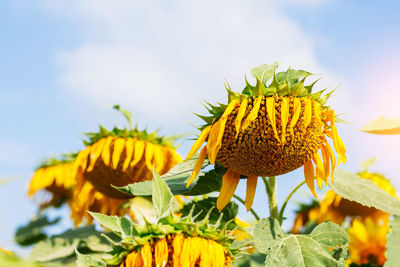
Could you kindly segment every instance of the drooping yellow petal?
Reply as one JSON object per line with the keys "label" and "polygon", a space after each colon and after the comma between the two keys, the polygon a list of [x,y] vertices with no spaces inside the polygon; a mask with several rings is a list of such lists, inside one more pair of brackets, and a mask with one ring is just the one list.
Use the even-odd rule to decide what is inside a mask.
{"label": "drooping yellow petal", "polygon": [[245,114],[247,108],[248,102],[247,98],[245,98],[241,103],[237,116],[235,120],[236,138],[238,135],[240,130],[241,124],[242,121]]}
{"label": "drooping yellow petal", "polygon": [[314,183],[314,169],[311,159],[304,164],[304,171],[305,179],[306,183],[313,195],[317,198],[319,198],[318,197],[315,190]]}
{"label": "drooping yellow petal", "polygon": [[312,104],[310,99],[308,98],[304,98],[305,103],[304,114],[304,129],[306,129],[311,122],[312,116]]}
{"label": "drooping yellow petal", "polygon": [[185,160],[187,160],[193,157],[193,156],[200,148],[203,144],[207,138],[209,134],[211,129],[211,125],[203,129],[200,135],[191,148]]}
{"label": "drooping yellow petal", "polygon": [[329,155],[329,156],[331,163],[331,176],[333,180],[334,171],[336,166],[336,162],[335,158],[334,153],[330,145],[326,139],[324,138],[322,146],[324,147]]}
{"label": "drooping yellow petal", "polygon": [[281,104],[281,120],[282,132],[282,136],[281,141],[282,139],[282,144],[285,144],[286,138],[286,127],[288,122],[289,114],[289,105],[288,98],[283,98]]}
{"label": "drooping yellow petal", "polygon": [[183,242],[181,254],[179,259],[180,265],[178,266],[185,267],[189,267],[193,266],[190,264],[190,255],[192,250],[191,245],[191,237],[186,237]]}
{"label": "drooping yellow petal", "polygon": [[104,139],[106,138],[102,138],[94,144],[92,146],[89,158],[90,158],[90,163],[87,169],[87,173],[88,172],[92,171],[94,167],[97,160],[101,154],[102,151],[106,140]]}
{"label": "drooping yellow petal", "polygon": [[220,211],[229,203],[232,197],[233,196],[237,186],[240,179],[240,174],[237,173],[230,169],[228,169],[224,175],[222,179],[222,186],[217,201],[217,209]]}
{"label": "drooping yellow petal", "polygon": [[248,176],[247,179],[247,185],[246,192],[245,205],[248,212],[251,209],[253,202],[257,185],[258,176]]}
{"label": "drooping yellow petal", "polygon": [[167,242],[165,238],[158,240],[156,244],[155,245],[155,250],[154,254],[155,262],[156,267],[163,267],[167,265],[168,261],[168,254],[169,254],[168,250],[168,246]]}
{"label": "drooping yellow petal", "polygon": [[258,96],[255,100],[253,104],[253,108],[252,109],[249,113],[244,122],[241,128],[242,128],[242,131],[246,129],[258,116],[258,110],[259,112],[261,101],[262,103],[263,96]]}
{"label": "drooping yellow petal", "polygon": [[346,155],[345,157],[346,150],[342,141],[337,132],[337,129],[335,125],[333,125],[331,126],[332,130],[332,137],[334,144],[335,149],[336,151],[339,155],[338,162],[338,166],[341,162],[345,163],[346,161]]}
{"label": "drooping yellow petal", "polygon": [[113,154],[112,155],[112,166],[115,170],[117,168],[121,154],[125,146],[125,138],[117,138],[114,142]]}
{"label": "drooping yellow petal", "polygon": [[135,147],[134,152],[133,159],[130,164],[131,166],[132,167],[133,167],[141,160],[144,153],[145,145],[145,141],[136,139],[135,142]]}
{"label": "drooping yellow petal", "polygon": [[180,260],[183,247],[184,239],[184,235],[182,234],[176,234],[174,238],[172,243],[173,249],[173,267],[179,267],[180,265]]}
{"label": "drooping yellow petal", "polygon": [[215,266],[225,266],[225,252],[223,246],[220,245],[214,241],[211,241],[213,244],[215,251],[215,256],[216,254],[215,261]]}
{"label": "drooping yellow petal", "polygon": [[207,143],[207,150],[209,154],[209,159],[211,164],[215,164],[215,160],[217,156],[219,150],[221,146],[223,136],[227,119],[228,119],[228,117],[232,112],[238,102],[237,100],[232,100],[227,107],[224,112],[220,119],[217,121],[218,127],[215,128],[215,131],[219,131],[218,132],[214,132],[214,127],[212,128],[210,132],[210,136],[213,135],[212,138],[212,142],[210,146],[209,147]]}
{"label": "drooping yellow petal", "polygon": [[221,120],[219,120],[211,126],[211,129],[208,138],[207,145],[207,149],[210,163],[213,164],[215,163],[215,159],[216,155],[214,157],[212,154],[214,151],[214,147],[215,149],[218,140],[219,130],[220,130]]}
{"label": "drooping yellow petal", "polygon": [[146,142],[145,155],[145,159],[147,167],[149,170],[153,170],[153,159],[155,151],[155,145],[150,142]]}
{"label": "drooping yellow petal", "polygon": [[315,119],[316,123],[318,127],[318,129],[322,129],[323,123],[322,125],[321,114],[321,106],[318,102],[314,101],[312,101],[313,109],[313,116]]}
{"label": "drooping yellow petal", "polygon": [[125,149],[126,156],[123,165],[122,169],[124,172],[128,168],[132,158],[134,149],[135,143],[133,138],[130,138],[126,139],[125,147],[126,151]]}
{"label": "drooping yellow petal", "polygon": [[167,158],[165,156],[164,151],[164,147],[159,145],[155,145],[155,149],[153,161],[154,161],[154,165],[157,172],[160,173],[162,172],[167,162]]}
{"label": "drooping yellow petal", "polygon": [[324,168],[324,180],[326,185],[328,185],[328,180],[330,169],[329,156],[330,158],[329,153],[324,146],[324,144],[321,144],[321,149],[322,161]]}
{"label": "drooping yellow petal", "polygon": [[267,98],[266,99],[266,103],[267,115],[270,123],[274,132],[274,134],[278,141],[281,142],[281,141],[278,135],[276,127],[275,108],[275,101],[274,97],[269,97]]}
{"label": "drooping yellow petal", "polygon": [[335,125],[335,113],[333,109],[328,109],[330,110],[326,110],[322,112],[322,116],[323,115],[327,117],[327,121],[328,121],[332,124],[330,125]]}
{"label": "drooping yellow petal", "polygon": [[320,189],[322,189],[322,183],[324,180],[325,175],[324,172],[324,167],[322,163],[321,159],[318,152],[317,153],[316,152],[312,158],[313,161],[316,166],[316,177],[317,183]]}
{"label": "drooping yellow petal", "polygon": [[30,197],[34,195],[41,187],[39,183],[42,181],[42,175],[44,171],[44,168],[39,168],[41,169],[36,170],[32,178],[31,182],[29,186],[28,197]]}
{"label": "drooping yellow petal", "polygon": [[207,146],[204,146],[199,155],[199,156],[198,160],[197,160],[192,173],[187,183],[186,187],[189,187],[190,185],[198,174],[199,174],[200,171],[204,161],[207,154]]}
{"label": "drooping yellow petal", "polygon": [[112,142],[114,138],[111,136],[110,136],[106,138],[102,151],[101,156],[103,161],[106,166],[109,166],[111,157],[110,155],[111,153],[111,142]]}
{"label": "drooping yellow petal", "polygon": [[143,261],[144,266],[152,266],[152,255],[151,248],[149,243],[147,243],[141,247],[141,252],[140,250],[141,257]]}
{"label": "drooping yellow petal", "polygon": [[75,159],[71,175],[74,177],[76,177],[79,170],[80,168],[82,171],[86,169],[88,159],[87,158],[89,153],[89,149],[85,149],[81,151],[80,151],[76,159]]}
{"label": "drooping yellow petal", "polygon": [[299,118],[301,111],[301,104],[300,99],[296,97],[293,101],[293,111],[292,118],[289,125],[289,129],[291,133],[292,136],[294,136],[294,132],[293,129],[295,126]]}
{"label": "drooping yellow petal", "polygon": [[202,244],[201,245],[203,252],[200,256],[200,267],[208,267],[212,266],[212,264],[210,254],[209,244],[207,239],[201,239]]}

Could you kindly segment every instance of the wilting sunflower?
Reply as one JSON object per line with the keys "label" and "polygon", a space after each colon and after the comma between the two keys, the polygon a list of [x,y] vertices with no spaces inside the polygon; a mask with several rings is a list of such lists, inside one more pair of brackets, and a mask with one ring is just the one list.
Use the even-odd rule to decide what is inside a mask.
{"label": "wilting sunflower", "polygon": [[381,266],[383,266],[386,260],[385,253],[385,249],[387,240],[386,238],[389,228],[387,222],[373,220],[373,219],[369,217],[362,221],[357,219],[353,221],[351,226],[348,230],[350,242],[348,248],[350,256],[347,263],[354,263],[359,265],[364,264],[375,264]]}
{"label": "wilting sunflower", "polygon": [[184,266],[219,267],[230,266],[235,254],[245,251],[246,247],[236,246],[233,249],[232,244],[235,238],[226,232],[226,226],[232,222],[231,220],[224,225],[220,225],[220,220],[215,224],[209,223],[209,216],[212,210],[212,208],[205,217],[205,218],[199,221],[194,220],[198,216],[192,216],[192,212],[187,216],[182,218],[172,215],[159,219],[157,223],[153,224],[146,222],[145,225],[131,223],[133,236],[124,237],[123,243],[118,243],[119,249],[111,251],[112,257],[104,257],[104,261],[108,264],[113,265],[119,264],[120,267],[135,267],[152,266],[161,267],[165,266],[178,267]]}
{"label": "wilting sunflower", "polygon": [[121,215],[119,208],[130,196],[115,189],[111,186],[124,186],[133,183],[145,181],[152,179],[153,164],[157,172],[161,174],[165,173],[182,160],[180,156],[175,150],[173,144],[174,138],[167,138],[158,136],[156,132],[149,133],[145,130],[140,130],[131,126],[131,114],[125,110],[121,110],[118,105],[113,108],[115,108],[123,113],[127,118],[130,125],[129,129],[122,129],[115,127],[110,131],[101,126],[99,132],[86,134],[89,140],[84,142],[87,147],[79,152],[74,164],[73,174],[76,178],[76,185],[74,190],[71,216],[74,220],[76,224],[82,220],[82,216],[90,217],[86,214],[86,210],[96,211],[111,215]]}
{"label": "wilting sunflower", "polygon": [[228,105],[222,104],[218,106],[210,105],[209,111],[211,116],[200,116],[207,124],[201,127],[202,131],[189,153],[187,159],[192,157],[201,147],[203,143],[208,142],[201,150],[197,163],[188,185],[192,182],[201,169],[202,163],[207,155],[211,164],[218,162],[228,169],[223,177],[221,189],[217,205],[218,209],[222,209],[230,200],[234,193],[240,178],[247,178],[246,205],[248,211],[252,205],[258,177],[263,176],[274,176],[284,174],[304,166],[305,180],[312,193],[316,196],[314,185],[314,177],[316,177],[317,184],[321,187],[323,181],[327,182],[329,174],[334,172],[335,164],[335,158],[332,148],[325,137],[330,137],[339,156],[338,163],[346,161],[344,144],[337,133],[335,122],[335,112],[325,104],[331,93],[323,95],[324,90],[312,94],[313,87],[316,81],[308,85],[304,84],[307,77],[312,75],[308,72],[301,70],[290,70],[276,73],[277,65],[264,65],[251,70],[257,81],[255,86],[250,85],[246,79],[246,86],[241,93],[234,93],[227,84],[228,98]]}
{"label": "wilting sunflower", "polygon": [[71,198],[72,194],[72,189],[75,184],[75,178],[72,174],[73,164],[77,154],[65,154],[58,158],[50,158],[41,164],[35,171],[28,187],[28,196],[32,197],[36,194],[41,208],[53,205],[60,205]]}

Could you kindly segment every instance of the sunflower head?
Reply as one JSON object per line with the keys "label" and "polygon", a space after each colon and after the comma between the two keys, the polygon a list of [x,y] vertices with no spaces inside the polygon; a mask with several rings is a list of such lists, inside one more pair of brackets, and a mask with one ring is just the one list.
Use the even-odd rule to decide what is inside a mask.
{"label": "sunflower head", "polygon": [[28,187],[28,196],[31,197],[38,194],[40,206],[42,208],[53,205],[57,206],[62,204],[66,201],[70,199],[73,187],[75,184],[75,180],[72,174],[73,162],[78,154],[73,153],[69,154],[64,154],[57,158],[50,158],[40,164],[38,168],[35,171]]}
{"label": "sunflower head", "polygon": [[133,231],[134,235],[126,237],[118,244],[123,246],[119,251],[115,251],[113,257],[107,262],[114,265],[118,264],[122,267],[153,266],[230,266],[234,255],[244,250],[246,248],[235,248],[231,246],[235,239],[233,235],[227,234],[226,227],[218,223],[214,224],[210,224],[208,214],[202,221],[197,221],[192,214],[180,219],[176,216],[172,215],[160,219],[156,224],[147,223],[144,225],[132,224]]}
{"label": "sunflower head", "polygon": [[[228,103],[216,106],[209,104],[208,110],[211,116],[199,116],[207,123],[201,127],[202,132],[186,158],[191,158],[205,141],[207,143],[200,152],[199,162],[207,156],[212,164],[217,161],[228,169],[223,179],[219,209],[229,201],[241,176],[248,177],[248,210],[251,205],[258,176],[274,176],[284,174],[303,166],[307,184],[315,196],[314,181],[315,176],[320,187],[323,181],[327,182],[329,174],[333,172],[336,163],[333,151],[325,136],[332,138],[334,146],[339,155],[339,161],[346,161],[344,145],[337,133],[335,122],[335,111],[324,105],[332,92],[325,94],[323,90],[313,93],[315,82],[306,85],[306,81],[312,74],[303,70],[289,70],[277,73],[277,65],[263,65],[252,70],[252,73],[256,79],[256,84],[252,85],[246,80],[246,85],[241,93],[234,93],[227,84],[228,98]],[[199,163],[194,171],[190,181],[198,174],[201,164]]]}
{"label": "sunflower head", "polygon": [[120,109],[119,105],[114,108],[121,112],[128,120],[129,124],[129,128],[122,128],[114,127],[111,131],[101,126],[98,132],[86,134],[87,138],[84,142],[86,147],[79,153],[74,163],[73,174],[76,179],[76,185],[73,197],[73,211],[72,216],[75,221],[79,223],[87,210],[96,211],[107,211],[106,214],[113,215],[122,215],[118,209],[119,205],[131,197],[113,188],[112,185],[121,187],[133,183],[140,182],[152,179],[153,164],[158,173],[163,174],[170,170],[176,164],[181,161],[181,157],[176,151],[173,145],[175,137],[164,137],[159,135],[155,132],[150,133],[146,130],[139,130],[137,126],[133,128],[131,121],[131,115],[128,111]]}

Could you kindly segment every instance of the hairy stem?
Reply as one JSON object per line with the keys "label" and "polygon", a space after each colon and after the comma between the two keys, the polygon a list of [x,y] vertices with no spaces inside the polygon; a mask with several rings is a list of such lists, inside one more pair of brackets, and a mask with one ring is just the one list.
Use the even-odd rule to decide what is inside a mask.
{"label": "hairy stem", "polygon": [[[257,221],[261,220],[260,219],[259,215],[257,214],[253,208],[249,208],[251,209],[249,210]],[[243,204],[244,206],[245,202],[242,198],[241,198],[238,196],[234,194],[233,197]]]}
{"label": "hairy stem", "polygon": [[266,177],[262,177],[263,180],[266,187],[269,203],[270,216],[274,218],[279,220],[278,209],[277,203],[276,184],[276,177],[274,176],[272,176],[267,179]]}

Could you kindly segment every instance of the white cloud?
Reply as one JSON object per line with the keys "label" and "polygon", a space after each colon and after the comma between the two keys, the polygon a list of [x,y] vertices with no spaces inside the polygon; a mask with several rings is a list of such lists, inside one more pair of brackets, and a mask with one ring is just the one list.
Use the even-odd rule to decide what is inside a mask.
{"label": "white cloud", "polygon": [[306,68],[318,73],[322,72],[315,55],[313,38],[307,35],[293,19],[284,13],[282,6],[276,4],[271,1],[185,1],[181,0],[165,2],[151,1],[142,2],[134,1],[114,1],[111,6],[108,1],[58,1],[56,5],[48,0],[47,6],[59,11],[76,23],[85,35],[85,42],[73,50],[60,52],[57,58],[61,68],[61,80],[66,89],[75,97],[93,106],[119,103],[164,125],[167,118],[169,124],[181,124],[182,119],[193,119],[188,110],[205,113],[199,103],[203,98],[212,102],[225,100],[223,85],[225,77],[234,89],[240,90],[244,84],[243,77],[251,68],[260,64],[278,61],[297,67]]}

